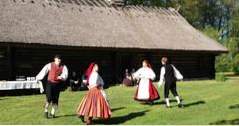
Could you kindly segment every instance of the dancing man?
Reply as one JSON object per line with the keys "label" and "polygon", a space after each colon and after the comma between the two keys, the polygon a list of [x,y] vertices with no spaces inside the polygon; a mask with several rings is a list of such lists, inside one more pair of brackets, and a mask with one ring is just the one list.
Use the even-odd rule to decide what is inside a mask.
{"label": "dancing man", "polygon": [[170,108],[170,104],[168,96],[169,96],[169,90],[170,90],[176,99],[178,104],[178,107],[181,108],[183,107],[183,104],[182,104],[177,91],[176,86],[176,81],[178,80],[182,80],[183,78],[183,77],[179,71],[171,64],[168,63],[168,59],[167,57],[163,57],[161,60],[161,62],[163,66],[161,67],[160,78],[159,85],[160,87],[163,83],[164,80],[165,82],[164,91],[164,95],[167,109],[168,108]]}
{"label": "dancing man", "polygon": [[[36,78],[39,82],[41,80],[48,74],[47,82],[46,87],[46,102],[44,110],[45,114],[45,117],[48,118],[50,117],[55,118],[55,113],[57,109],[58,105],[60,91],[60,87],[63,82],[66,81],[66,80],[68,76],[68,70],[66,66],[62,64],[61,59],[62,58],[58,55],[57,54],[54,58],[54,62],[49,63],[43,67],[43,68],[40,72],[36,77]],[[52,113],[48,114],[48,110],[50,103],[52,106],[51,112]]]}

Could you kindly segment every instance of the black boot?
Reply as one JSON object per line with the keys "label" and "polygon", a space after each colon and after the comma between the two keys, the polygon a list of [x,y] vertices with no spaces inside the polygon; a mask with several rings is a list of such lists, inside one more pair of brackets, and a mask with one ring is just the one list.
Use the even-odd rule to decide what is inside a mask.
{"label": "black boot", "polygon": [[48,112],[45,112],[44,114],[45,118],[49,119]]}
{"label": "black boot", "polygon": [[78,118],[80,118],[83,123],[85,123],[84,116],[78,116]]}
{"label": "black boot", "polygon": [[183,108],[184,107],[182,103],[179,103],[178,106],[179,108]]}
{"label": "black boot", "polygon": [[55,114],[51,114],[49,115],[53,118],[56,118]]}
{"label": "black boot", "polygon": [[171,108],[171,106],[169,106],[165,105],[166,108]]}

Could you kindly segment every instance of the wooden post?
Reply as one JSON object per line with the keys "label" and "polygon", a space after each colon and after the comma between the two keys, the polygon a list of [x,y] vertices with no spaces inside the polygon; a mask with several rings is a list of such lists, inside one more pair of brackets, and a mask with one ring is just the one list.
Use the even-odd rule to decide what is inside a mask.
{"label": "wooden post", "polygon": [[12,49],[14,48],[9,45],[7,45],[7,52],[8,66],[8,80],[14,80],[15,79],[14,70],[14,51],[13,53],[14,50]]}

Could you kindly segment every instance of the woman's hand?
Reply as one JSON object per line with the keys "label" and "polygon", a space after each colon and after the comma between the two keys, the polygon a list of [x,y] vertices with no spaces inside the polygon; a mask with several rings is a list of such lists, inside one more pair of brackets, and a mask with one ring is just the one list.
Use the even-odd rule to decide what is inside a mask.
{"label": "woman's hand", "polygon": [[82,81],[85,85],[87,82],[87,80],[82,80]]}

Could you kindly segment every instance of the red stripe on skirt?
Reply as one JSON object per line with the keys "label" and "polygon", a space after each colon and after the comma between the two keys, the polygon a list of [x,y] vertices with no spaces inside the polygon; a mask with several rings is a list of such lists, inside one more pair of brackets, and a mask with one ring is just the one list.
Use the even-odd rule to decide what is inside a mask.
{"label": "red stripe on skirt", "polygon": [[134,97],[135,100],[140,101],[154,101],[160,99],[159,93],[158,92],[154,85],[153,86],[152,80],[149,80],[149,98],[144,100],[140,99],[137,98],[138,94],[138,88],[139,88],[138,86],[135,94]]}
{"label": "red stripe on skirt", "polygon": [[83,116],[93,117],[106,119],[110,118],[111,115],[111,111],[109,106],[106,100],[103,96],[99,88],[93,87],[95,88],[90,89],[84,97],[78,107],[76,113],[77,111],[77,115],[82,116]]}

